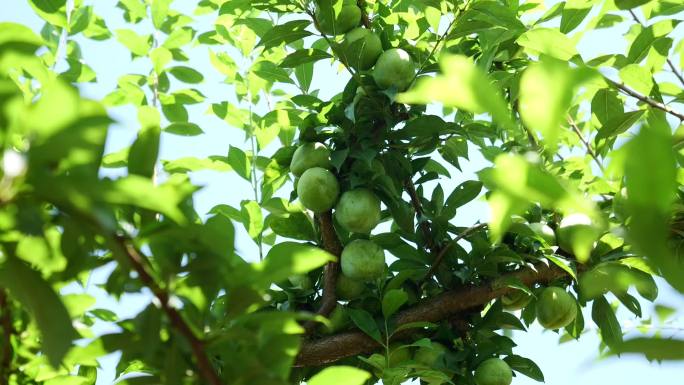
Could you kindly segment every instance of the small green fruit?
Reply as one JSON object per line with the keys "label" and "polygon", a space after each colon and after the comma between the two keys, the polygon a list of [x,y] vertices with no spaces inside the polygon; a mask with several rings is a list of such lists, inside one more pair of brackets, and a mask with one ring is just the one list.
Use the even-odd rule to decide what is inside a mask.
{"label": "small green fruit", "polygon": [[336,286],[336,293],[339,299],[346,300],[352,300],[357,298],[361,296],[365,290],[365,283],[361,281],[355,280],[348,277],[343,274],[339,274],[337,279]]}
{"label": "small green fruit", "polygon": [[559,247],[567,252],[575,254],[581,261],[585,255],[577,255],[578,253],[588,254],[585,250],[587,245],[591,245],[597,238],[599,234],[598,230],[594,225],[590,217],[581,213],[574,213],[563,218],[560,223],[557,232],[557,238]]}
{"label": "small green fruit", "polygon": [[393,87],[400,91],[405,90],[412,83],[416,70],[415,65],[407,52],[401,49],[394,48],[386,51],[381,54],[376,63],[372,74],[373,78],[378,86],[383,89],[387,89]]}
{"label": "small green fruit", "polygon": [[331,169],[331,154],[327,147],[321,143],[306,143],[301,145],[300,145],[294,153],[290,166],[291,172],[296,176],[301,176],[308,168],[319,167],[327,169]]}
{"label": "small green fruit", "polygon": [[297,186],[297,191],[299,199],[303,206],[312,211],[318,213],[324,212],[331,209],[336,202],[339,194],[339,185],[335,176],[329,171],[323,168],[315,167],[305,171],[299,179]]}
{"label": "small green fruit", "polygon": [[311,290],[313,287],[313,280],[307,275],[304,274],[291,276],[288,279],[292,286],[299,289],[306,290]]}
{"label": "small green fruit", "polygon": [[530,223],[529,226],[536,234],[544,240],[547,244],[552,246],[556,244],[556,236],[554,230],[550,227],[548,225],[536,222],[537,223]]}
{"label": "small green fruit", "polygon": [[577,313],[577,308],[575,299],[563,289],[558,287],[548,287],[542,291],[536,305],[536,312],[537,318],[540,324],[547,329],[555,330],[566,326],[572,322],[575,318]]}
{"label": "small green fruit", "polygon": [[420,347],[416,352],[414,356],[414,360],[421,364],[429,367],[433,367],[448,349],[440,343],[436,342],[432,342],[431,347]]}
{"label": "small green fruit", "polygon": [[338,0],[321,0],[321,2],[327,2],[326,6],[322,8],[317,3],[315,13],[320,31],[325,34],[330,35],[339,35],[347,32],[353,28],[359,25],[361,18],[361,10],[356,4],[356,0],[343,0],[343,5],[337,14],[334,13],[334,6]]}
{"label": "small green fruit", "polygon": [[519,310],[525,307],[530,302],[532,297],[528,294],[520,290],[515,290],[507,295],[505,295],[501,298],[504,309],[512,311],[515,310]]}
{"label": "small green fruit", "polygon": [[512,371],[508,364],[504,361],[498,358],[491,358],[482,362],[475,370],[474,377],[476,385],[510,385],[512,381]]}
{"label": "small green fruit", "polygon": [[367,234],[380,222],[380,200],[370,190],[363,188],[353,189],[342,194],[335,210],[335,217],[342,227],[351,232]]}
{"label": "small green fruit", "polygon": [[341,256],[341,268],[343,274],[352,279],[368,282],[381,278],[384,274],[386,268],[384,250],[372,241],[359,239],[351,242],[343,249]]}
{"label": "small green fruit", "polygon": [[358,27],[347,33],[342,44],[342,53],[344,57],[340,58],[349,65],[358,70],[368,70],[375,64],[382,52],[382,44],[380,38],[371,31],[362,27]]}

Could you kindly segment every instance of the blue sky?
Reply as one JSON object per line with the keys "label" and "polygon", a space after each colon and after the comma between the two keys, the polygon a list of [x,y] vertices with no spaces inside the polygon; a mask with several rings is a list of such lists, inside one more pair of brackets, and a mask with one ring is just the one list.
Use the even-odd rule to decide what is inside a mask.
{"label": "blue sky", "polygon": [[[627,357],[597,361],[599,341],[594,328],[586,333],[581,340],[558,345],[558,335],[544,331],[535,323],[527,333],[516,332],[514,336],[518,346],[515,353],[532,359],[541,367],[546,377],[546,383],[554,385],[603,385],[607,383],[618,383],[623,385],[680,383],[684,370],[684,363],[651,364],[641,357]],[[219,102],[233,97],[231,87],[223,82],[223,77],[210,65],[207,47],[197,47],[185,50],[191,58],[191,65],[205,75],[205,82],[198,87],[207,97],[207,102],[190,108],[191,120],[201,126],[206,134],[189,138],[163,134],[161,159],[170,160],[186,156],[205,157],[209,155],[225,155],[229,145],[248,148],[243,132],[210,115],[204,114],[208,103]],[[98,75],[98,83],[83,85],[82,92],[88,97],[99,99],[115,88],[118,76],[128,73],[147,73],[150,65],[146,59],[131,60],[128,51],[114,39],[102,42],[94,42],[78,38],[85,60]],[[250,185],[233,173],[197,172],[192,175],[193,182],[204,187],[196,196],[197,210],[201,215],[217,204],[224,203],[239,207],[240,200],[252,197]],[[93,276],[86,290],[97,298],[97,306],[114,310],[122,317],[131,316],[149,302],[149,295],[127,295],[119,303],[111,299],[95,286],[108,272],[104,270]],[[135,137],[138,127],[135,110],[131,107],[117,107],[110,111],[117,122],[111,129],[107,148],[112,152],[129,145]],[[591,58],[601,53],[626,52],[626,44],[620,34],[627,32],[625,28],[611,33],[602,32],[586,34],[578,44],[583,57]],[[312,89],[323,88],[321,96],[326,97],[341,91],[348,78],[345,72],[338,73],[338,67],[327,62],[319,62],[316,67]],[[39,32],[42,22],[24,1],[12,0],[0,14],[0,20],[24,23]],[[127,27],[114,0],[85,1],[95,5],[96,13],[103,17],[111,29]],[[463,173],[454,173],[454,178],[443,185],[445,191],[450,191],[463,180],[474,179],[474,173],[487,165],[471,147],[471,160],[463,163]],[[487,206],[483,201],[472,203],[459,213],[457,224],[468,225],[487,218]],[[659,280],[660,294],[657,303],[684,310],[684,298]],[[98,384],[111,384],[113,380],[112,367],[116,361],[116,355],[103,359]],[[256,256],[256,246],[244,232],[240,232],[236,246],[243,256]],[[213,15],[197,18],[194,26],[201,32],[211,29],[214,19]],[[178,0],[171,6],[191,15],[194,1]],[[620,322],[625,326],[637,323],[631,314],[619,311]],[[515,385],[537,384],[532,380],[519,375],[514,381]],[[682,330],[666,330],[662,334],[684,337]],[[642,302],[646,315],[654,305]],[[109,330],[100,324],[97,331],[104,332]],[[684,322],[676,322],[676,327],[684,329]],[[85,289],[73,287],[73,291],[81,292]],[[557,1],[546,1],[547,7]],[[272,145],[265,153],[275,150]],[[683,313],[677,313],[680,321]],[[263,107],[258,113],[264,114]]]}

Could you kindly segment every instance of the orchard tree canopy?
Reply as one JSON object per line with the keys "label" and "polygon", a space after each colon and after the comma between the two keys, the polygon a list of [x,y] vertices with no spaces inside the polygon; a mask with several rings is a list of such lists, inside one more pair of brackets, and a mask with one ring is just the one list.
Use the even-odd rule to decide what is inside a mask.
{"label": "orchard tree canopy", "polygon": [[[0,384],[96,384],[99,357],[120,351],[116,374],[126,384],[396,384],[415,378],[426,384],[508,385],[524,375],[543,382],[543,368],[518,353],[510,330],[525,330],[534,323],[557,332],[561,342],[599,332],[602,355],[640,354],[651,360],[684,360],[684,339],[623,333],[615,310],[650,319],[642,304],[656,299],[659,281],[684,294],[684,92],[684,40],[677,30],[684,7],[682,0],[210,0],[118,0],[116,12],[98,15],[99,0],[26,0],[45,24],[38,30],[13,21],[0,24]],[[131,318],[119,318],[113,309],[95,307],[96,298],[72,288],[86,288],[94,272],[107,273],[100,287],[110,299],[137,293],[152,299]],[[214,126],[244,134],[244,146],[227,146],[209,157],[190,142],[207,131],[197,117],[210,115]],[[222,178],[228,173],[245,180],[229,188],[210,210],[197,210],[198,171]],[[133,72],[121,72],[113,57],[110,70],[119,80],[108,85],[90,64],[89,46],[103,52],[126,47]],[[109,144],[122,107],[138,122],[135,141],[117,149]],[[171,140],[196,155],[159,156]],[[215,93],[207,69],[219,74],[230,93]],[[617,40],[596,40],[597,53],[587,54],[578,47],[601,36],[619,36]],[[468,211],[476,202],[486,202],[487,212]],[[2,7],[11,19],[15,1]]]}

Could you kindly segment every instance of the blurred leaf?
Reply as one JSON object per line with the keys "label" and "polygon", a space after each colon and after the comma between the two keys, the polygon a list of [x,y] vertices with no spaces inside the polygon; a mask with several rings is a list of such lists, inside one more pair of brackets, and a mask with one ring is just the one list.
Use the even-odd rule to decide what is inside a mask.
{"label": "blurred leaf", "polygon": [[306,244],[291,242],[281,242],[272,247],[262,262],[253,266],[256,275],[247,275],[242,278],[246,281],[261,286],[269,287],[273,283],[282,281],[293,275],[304,274],[327,263],[327,262],[336,260],[336,257],[320,248]]}
{"label": "blurred leaf", "polygon": [[625,265],[613,262],[608,262],[597,265],[582,275],[579,280],[580,286],[580,290],[584,299],[590,300],[610,292],[618,296],[626,293],[630,287],[634,286],[643,297],[651,301],[656,299],[658,291],[656,284],[651,275],[636,269],[632,269]]}
{"label": "blurred leaf", "polygon": [[195,136],[203,134],[204,132],[201,127],[194,123],[188,122],[173,122],[164,128],[164,132],[177,135],[184,136]]}
{"label": "blurred leaf", "polygon": [[12,296],[24,305],[30,311],[42,334],[42,348],[52,366],[57,369],[72,345],[72,340],[76,337],[76,333],[72,326],[69,314],[58,296],[49,285],[39,274],[15,258],[7,258],[0,267],[0,280],[6,288],[10,290]]}
{"label": "blurred leaf", "polygon": [[542,54],[550,56],[563,61],[567,61],[578,55],[575,42],[556,29],[537,27],[526,32],[519,37],[516,42],[530,53],[539,55]]}
{"label": "blurred leaf", "polygon": [[332,366],[324,369],[312,377],[307,382],[308,385],[363,385],[371,377],[370,373],[354,367],[346,366]]}
{"label": "blurred leaf", "polygon": [[649,360],[684,360],[684,341],[675,339],[666,339],[658,337],[641,337],[627,340],[618,345],[611,347],[611,354],[637,353],[642,354]]}
{"label": "blurred leaf", "polygon": [[635,8],[650,2],[651,0],[614,0],[615,4],[616,5],[618,9],[625,10]]}
{"label": "blurred leaf", "polygon": [[129,29],[119,29],[114,32],[116,32],[117,40],[129,49],[133,55],[138,56],[146,56],[151,48],[151,41],[152,39],[150,35],[140,35],[133,31]]}
{"label": "blurred leaf", "polygon": [[491,114],[495,122],[509,129],[513,129],[515,125],[511,119],[511,115],[501,95],[500,89],[492,83],[488,76],[484,73],[473,63],[472,59],[464,56],[446,56],[439,62],[444,74],[433,78],[422,79],[411,89],[405,93],[398,95],[397,100],[403,103],[426,103],[436,101],[448,106],[460,108],[475,113],[487,113]]}
{"label": "blurred leaf", "polygon": [[38,8],[43,11],[49,13],[54,13],[60,10],[66,4],[66,0],[30,0],[32,4],[33,4]]}
{"label": "blurred leaf", "polygon": [[293,20],[282,24],[275,26],[262,37],[257,46],[263,46],[265,50],[284,44],[290,43],[294,41],[299,40],[311,35],[311,33],[305,29],[312,23],[307,20]]}

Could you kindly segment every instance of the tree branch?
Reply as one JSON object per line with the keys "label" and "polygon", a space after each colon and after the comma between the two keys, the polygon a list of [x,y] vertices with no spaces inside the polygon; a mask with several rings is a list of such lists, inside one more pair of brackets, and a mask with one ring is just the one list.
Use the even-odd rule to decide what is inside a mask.
{"label": "tree branch", "polygon": [[605,78],[607,82],[618,89],[624,93],[637,99],[651,106],[651,107],[659,109],[676,117],[682,121],[684,121],[684,114],[674,110],[668,106],[661,102],[655,100],[649,97],[643,95],[631,89],[622,83],[617,82],[612,80],[608,78]]}
{"label": "tree branch", "polygon": [[[432,298],[421,301],[418,305],[400,312],[395,318],[394,323],[398,326],[414,322],[437,322],[449,319],[459,313],[487,303],[492,300],[508,293],[514,289],[506,286],[498,287],[496,283],[511,278],[519,279],[523,284],[530,286],[536,283],[546,284],[558,278],[568,276],[565,271],[554,265],[547,265],[543,263],[539,263],[531,267],[504,275],[496,281],[487,283],[480,286],[448,291]],[[360,331],[349,331],[343,333],[304,342],[301,347],[300,352],[295,362],[296,367],[318,366],[332,363],[344,358],[374,351],[380,347],[378,343]],[[401,333],[397,333],[393,339],[401,339]]]}
{"label": "tree branch", "polygon": [[192,330],[179,311],[170,304],[170,294],[158,285],[152,275],[146,268],[149,264],[147,259],[132,243],[128,238],[121,236],[114,236],[111,241],[114,245],[113,250],[118,250],[130,263],[144,285],[149,288],[160,303],[160,305],[168,317],[172,325],[189,343],[196,360],[197,367],[200,375],[212,385],[222,385],[222,382],[210,361],[204,349],[204,343]]}
{"label": "tree branch", "polygon": [[568,115],[567,118],[569,124],[580,140],[583,143],[589,154],[594,160],[602,172],[605,172],[603,165],[596,154],[591,145],[584,137],[581,131],[573,119]]}
{"label": "tree branch", "polygon": [[14,331],[9,300],[6,290],[4,288],[0,288],[0,327],[2,330],[2,352],[0,356],[0,384],[8,384],[9,377],[12,370],[11,366],[13,355],[14,354],[11,342],[11,337]]}
{"label": "tree branch", "polygon": [[487,223],[480,223],[466,229],[462,232],[455,238],[449,242],[446,246],[442,248],[437,256],[433,262],[430,268],[423,279],[424,280],[428,280],[435,272],[446,255],[446,253],[450,248],[453,244],[457,242],[476,231],[483,228],[487,226]]}
{"label": "tree branch", "polygon": [[[323,292],[320,307],[316,314],[326,317],[334,310],[337,304],[336,289],[337,278],[339,273],[339,260],[343,248],[334,228],[331,211],[327,211],[319,215],[318,219],[320,227],[323,248],[330,253],[338,257],[338,261],[332,261],[327,263],[324,269],[323,284]],[[303,326],[307,332],[311,332],[318,323],[315,321],[309,321]]]}

